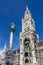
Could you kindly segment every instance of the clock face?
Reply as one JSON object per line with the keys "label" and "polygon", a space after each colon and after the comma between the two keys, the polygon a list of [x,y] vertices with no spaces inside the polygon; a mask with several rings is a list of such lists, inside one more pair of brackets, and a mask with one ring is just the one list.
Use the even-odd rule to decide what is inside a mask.
{"label": "clock face", "polygon": [[24,41],[24,48],[29,48],[30,39],[29,38],[25,38]]}

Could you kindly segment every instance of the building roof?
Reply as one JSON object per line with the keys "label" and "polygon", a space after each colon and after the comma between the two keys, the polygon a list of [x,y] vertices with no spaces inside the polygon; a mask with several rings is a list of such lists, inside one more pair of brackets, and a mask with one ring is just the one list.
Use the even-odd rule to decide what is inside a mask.
{"label": "building roof", "polygon": [[20,49],[16,49],[18,50],[14,50],[13,53],[15,54],[17,53],[15,52],[20,53]]}
{"label": "building roof", "polygon": [[38,48],[39,46],[43,46],[43,41],[39,41],[41,42],[37,43]]}

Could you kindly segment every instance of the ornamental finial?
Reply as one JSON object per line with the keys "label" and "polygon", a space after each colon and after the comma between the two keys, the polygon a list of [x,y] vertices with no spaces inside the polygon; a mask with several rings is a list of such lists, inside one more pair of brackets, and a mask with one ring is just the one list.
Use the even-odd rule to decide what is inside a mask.
{"label": "ornamental finial", "polygon": [[11,23],[11,28],[14,28],[15,27],[14,23]]}

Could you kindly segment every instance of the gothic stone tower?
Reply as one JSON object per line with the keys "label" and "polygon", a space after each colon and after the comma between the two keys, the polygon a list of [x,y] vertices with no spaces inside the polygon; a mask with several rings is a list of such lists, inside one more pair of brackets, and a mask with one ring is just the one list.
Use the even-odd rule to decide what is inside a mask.
{"label": "gothic stone tower", "polygon": [[31,64],[29,65],[33,64],[33,65],[37,64],[36,58],[35,51],[36,46],[34,45],[38,42],[38,38],[36,33],[35,35],[35,26],[34,21],[31,16],[31,14],[27,6],[26,8],[26,12],[25,10],[24,18],[22,18],[22,32],[20,34],[20,64],[22,65],[26,65]]}

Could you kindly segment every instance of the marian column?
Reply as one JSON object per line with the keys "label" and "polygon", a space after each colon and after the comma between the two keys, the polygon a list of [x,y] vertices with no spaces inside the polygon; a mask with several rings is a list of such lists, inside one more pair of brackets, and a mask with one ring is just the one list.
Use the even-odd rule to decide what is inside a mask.
{"label": "marian column", "polygon": [[13,45],[13,40],[14,32],[14,28],[15,26],[13,22],[11,25],[10,36],[10,51],[12,49]]}

